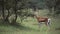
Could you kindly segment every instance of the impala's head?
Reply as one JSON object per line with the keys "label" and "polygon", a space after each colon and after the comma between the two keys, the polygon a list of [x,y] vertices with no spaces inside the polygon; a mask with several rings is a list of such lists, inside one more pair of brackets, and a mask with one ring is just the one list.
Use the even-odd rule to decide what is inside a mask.
{"label": "impala's head", "polygon": [[38,15],[38,11],[35,11],[34,13],[34,17],[37,17]]}

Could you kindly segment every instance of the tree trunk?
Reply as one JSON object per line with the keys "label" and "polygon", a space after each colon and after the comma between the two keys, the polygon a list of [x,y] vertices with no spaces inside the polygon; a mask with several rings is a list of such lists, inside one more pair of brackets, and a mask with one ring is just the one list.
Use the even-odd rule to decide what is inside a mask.
{"label": "tree trunk", "polygon": [[15,11],[15,23],[17,19],[17,11]]}
{"label": "tree trunk", "polygon": [[15,19],[14,19],[12,24],[15,24],[17,19],[17,8],[16,10],[17,6],[17,0],[15,0],[15,5],[14,9],[15,13]]}
{"label": "tree trunk", "polygon": [[4,8],[2,6],[2,9],[3,19],[5,19],[4,12]]}
{"label": "tree trunk", "polygon": [[2,0],[2,8],[3,20],[5,20],[4,11],[4,0]]}
{"label": "tree trunk", "polygon": [[15,0],[15,22],[16,24],[17,16],[17,8],[16,10],[17,6],[17,0]]}
{"label": "tree trunk", "polygon": [[9,22],[9,18],[8,20],[9,16],[10,13],[8,8],[8,14],[6,18],[5,19],[6,22]]}

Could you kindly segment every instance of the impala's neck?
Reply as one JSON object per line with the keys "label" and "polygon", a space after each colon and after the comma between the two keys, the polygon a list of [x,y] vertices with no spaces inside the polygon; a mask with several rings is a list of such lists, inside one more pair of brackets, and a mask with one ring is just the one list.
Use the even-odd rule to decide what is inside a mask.
{"label": "impala's neck", "polygon": [[36,19],[37,17],[38,19],[39,15],[38,11],[35,11],[34,13]]}
{"label": "impala's neck", "polygon": [[35,18],[40,18],[40,16],[35,16]]}

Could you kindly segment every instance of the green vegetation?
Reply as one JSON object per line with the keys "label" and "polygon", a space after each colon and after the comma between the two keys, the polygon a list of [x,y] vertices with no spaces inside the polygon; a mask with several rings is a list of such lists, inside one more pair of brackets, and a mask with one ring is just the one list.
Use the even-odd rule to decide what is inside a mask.
{"label": "green vegetation", "polygon": [[[0,0],[0,34],[60,34],[59,31],[60,33],[60,22],[59,24],[60,20],[59,22],[60,18],[60,0]],[[43,24],[42,25],[40,29],[38,28],[38,24],[36,18],[34,17],[38,15],[41,16],[45,17],[49,16],[47,17],[51,18],[51,24],[52,22],[51,26],[51,30],[49,30],[49,28]]]}
{"label": "green vegetation", "polygon": [[[19,25],[15,24],[17,25],[4,24],[5,25],[1,24],[0,25],[0,34],[60,34],[60,28],[59,30],[60,26],[60,21],[59,20],[52,17],[50,17],[51,19],[51,24],[52,22],[51,26],[51,30],[49,30],[47,26],[44,25],[46,24],[42,24],[41,28],[39,30],[37,23],[38,25],[36,18],[28,17],[27,19],[23,20],[23,21],[20,25],[20,18],[17,18],[17,23],[18,21]],[[40,12],[39,10],[40,14],[44,16],[45,14],[46,16],[47,10],[40,10]],[[1,22],[0,21],[0,23],[1,23]]]}

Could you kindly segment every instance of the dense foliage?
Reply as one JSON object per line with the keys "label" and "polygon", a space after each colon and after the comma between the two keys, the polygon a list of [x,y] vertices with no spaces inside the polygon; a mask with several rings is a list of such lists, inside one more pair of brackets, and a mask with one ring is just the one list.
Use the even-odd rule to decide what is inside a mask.
{"label": "dense foliage", "polygon": [[[9,24],[9,16],[10,18],[13,14],[14,18],[12,21],[12,23],[16,23],[16,22],[18,15],[21,19],[22,17],[21,21],[25,18],[29,16],[32,17],[35,15],[32,13],[37,10],[35,9],[40,9],[38,10],[43,9],[48,9],[50,14],[54,12],[54,16],[56,14],[60,14],[60,0],[0,0],[0,16],[4,17],[2,18],[4,22],[8,22]],[[33,9],[34,11],[30,12],[29,9]],[[53,11],[53,9],[54,9],[54,10]]]}

